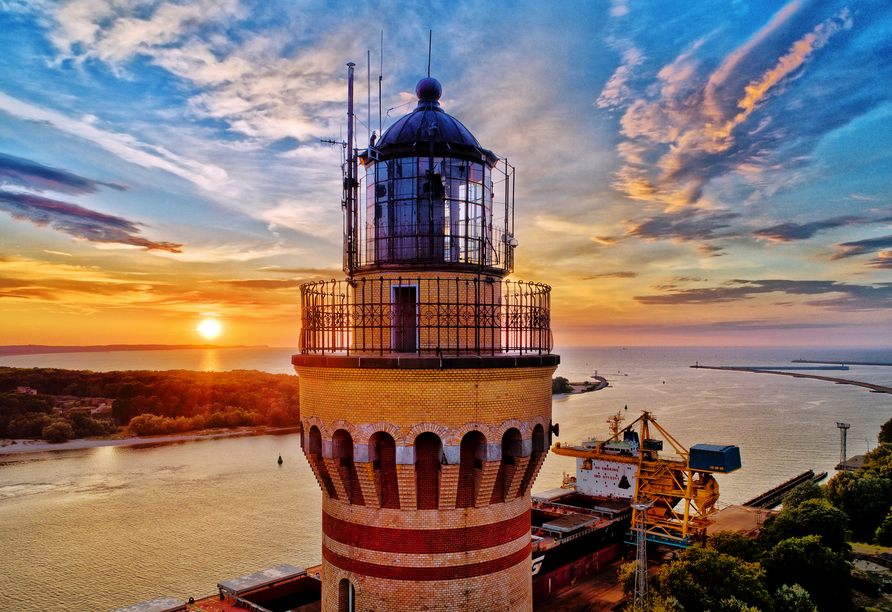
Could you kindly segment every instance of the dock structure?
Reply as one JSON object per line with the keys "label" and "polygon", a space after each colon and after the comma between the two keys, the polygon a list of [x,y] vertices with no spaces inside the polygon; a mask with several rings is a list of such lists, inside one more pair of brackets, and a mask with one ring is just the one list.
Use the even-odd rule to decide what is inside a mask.
{"label": "dock structure", "polygon": [[797,486],[809,481],[817,483],[822,480],[827,476],[827,472],[822,472],[816,475],[813,470],[808,470],[767,491],[751,499],[742,505],[746,507],[762,509],[771,509],[781,504],[784,498]]}
{"label": "dock structure", "polygon": [[837,384],[841,384],[857,386],[869,389],[871,392],[892,394],[892,387],[887,387],[870,383],[832,377],[822,376],[811,374],[803,374],[796,372],[762,369],[757,369],[749,367],[727,366],[705,366],[698,363],[689,367],[693,369],[707,369],[725,371],[735,371],[781,375],[799,378],[806,378],[831,382]]}

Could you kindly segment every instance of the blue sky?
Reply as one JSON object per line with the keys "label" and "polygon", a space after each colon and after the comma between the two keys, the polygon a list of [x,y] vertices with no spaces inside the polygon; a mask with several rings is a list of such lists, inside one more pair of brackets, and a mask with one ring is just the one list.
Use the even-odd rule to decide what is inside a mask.
{"label": "blue sky", "polygon": [[515,278],[545,282],[553,286],[553,327],[557,344],[689,344],[888,345],[892,339],[892,85],[892,5],[880,1],[746,2],[536,2],[362,3],[123,0],[0,1],[0,26],[6,51],[0,59],[0,311],[0,344],[196,343],[198,322],[211,316],[223,326],[219,343],[295,345],[299,326],[299,284],[309,279],[341,277],[340,154],[319,140],[344,136],[347,61],[356,62],[359,133],[367,134],[367,52],[371,52],[372,128],[378,125],[377,77],[383,60],[385,127],[414,106],[414,85],[427,73],[428,32],[433,29],[432,75],[443,84],[442,107],[517,168]]}

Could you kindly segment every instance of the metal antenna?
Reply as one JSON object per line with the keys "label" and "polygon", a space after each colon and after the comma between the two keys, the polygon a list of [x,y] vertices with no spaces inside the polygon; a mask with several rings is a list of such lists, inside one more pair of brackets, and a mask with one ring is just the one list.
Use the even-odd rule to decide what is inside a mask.
{"label": "metal antenna", "polygon": [[429,60],[428,65],[427,76],[430,77],[431,58],[432,40],[432,28],[429,32]]}
{"label": "metal antenna", "polygon": [[368,142],[371,142],[371,131],[372,131],[370,118],[371,114],[371,96],[370,73],[370,50],[367,50],[367,93],[368,97],[367,106],[367,130]]}
{"label": "metal antenna", "polygon": [[381,35],[380,58],[379,87],[378,97],[379,99],[379,135],[381,135],[383,130],[382,97],[383,73],[383,36],[384,32],[382,28]]}

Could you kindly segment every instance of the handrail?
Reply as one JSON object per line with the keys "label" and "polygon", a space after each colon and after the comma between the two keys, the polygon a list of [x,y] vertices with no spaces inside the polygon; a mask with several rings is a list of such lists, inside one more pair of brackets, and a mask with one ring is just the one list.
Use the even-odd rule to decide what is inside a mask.
{"label": "handrail", "polygon": [[302,320],[300,351],[305,354],[312,353],[454,355],[494,355],[508,353],[550,353],[553,346],[550,324],[550,287],[544,284],[482,277],[381,277],[308,282],[301,286]]}

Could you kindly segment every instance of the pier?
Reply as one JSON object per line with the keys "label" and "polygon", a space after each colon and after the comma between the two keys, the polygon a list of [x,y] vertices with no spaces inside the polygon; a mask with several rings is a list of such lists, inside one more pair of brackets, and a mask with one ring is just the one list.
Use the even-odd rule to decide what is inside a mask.
{"label": "pier", "polygon": [[726,371],[735,371],[770,374],[781,375],[799,378],[806,378],[831,382],[837,384],[841,384],[857,386],[869,389],[871,392],[892,394],[892,388],[865,382],[839,378],[785,371],[780,371],[776,369],[757,369],[745,367],[727,366],[703,366],[696,364],[689,367],[696,369],[706,369]]}
{"label": "pier", "polygon": [[816,475],[813,470],[808,470],[761,494],[744,503],[743,506],[748,507],[768,510],[774,508],[779,505],[788,494],[798,485],[810,481],[816,483],[822,480],[827,476],[827,472],[822,472]]}

